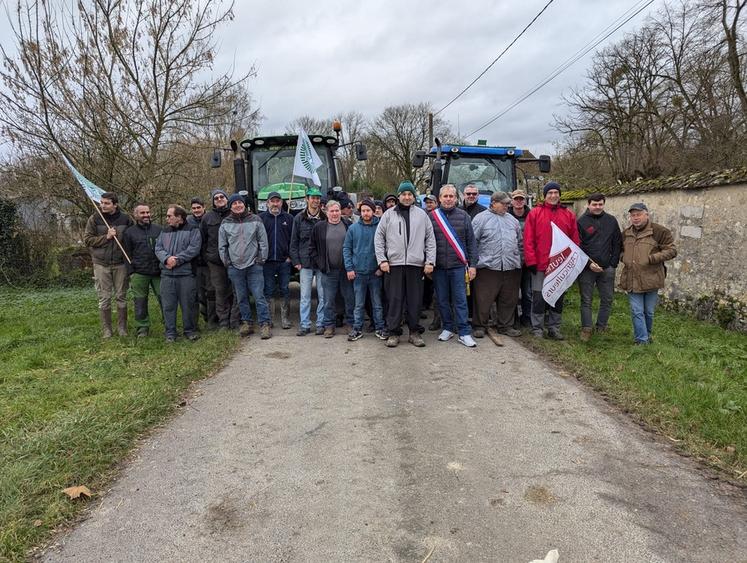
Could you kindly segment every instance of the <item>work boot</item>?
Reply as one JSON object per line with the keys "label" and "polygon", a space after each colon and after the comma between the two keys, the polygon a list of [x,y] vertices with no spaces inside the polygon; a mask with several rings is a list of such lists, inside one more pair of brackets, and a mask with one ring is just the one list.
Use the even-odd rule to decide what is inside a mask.
{"label": "work boot", "polygon": [[592,329],[589,327],[583,327],[580,334],[580,340],[583,342],[587,342],[590,340],[592,333]]}
{"label": "work boot", "polygon": [[285,299],[281,304],[280,312],[281,314],[281,325],[283,329],[290,329],[292,325],[289,317],[290,309],[290,303],[289,299]]}
{"label": "work boot", "polygon": [[112,313],[110,308],[106,308],[104,309],[100,309],[100,319],[102,327],[102,337],[105,339],[111,338],[113,334],[111,313]]}
{"label": "work boot", "polygon": [[418,347],[424,347],[425,343],[423,339],[419,333],[412,333],[411,335],[410,333],[408,340],[413,346]]}
{"label": "work boot", "polygon": [[333,326],[327,326],[329,327],[325,327],[323,334],[324,338],[330,338],[334,337],[335,333],[335,327]]}
{"label": "work boot", "polygon": [[434,308],[434,317],[431,323],[428,328],[429,331],[436,331],[441,330],[442,326],[440,314],[437,308]]}
{"label": "work boot", "polygon": [[251,334],[250,330],[250,326],[249,323],[245,321],[240,324],[239,331],[239,335],[242,337],[247,337]]}
{"label": "work boot", "polygon": [[267,323],[261,325],[260,330],[260,338],[263,339],[268,339],[272,337],[271,328],[271,324]]}
{"label": "work boot", "polygon": [[565,337],[561,334],[559,329],[548,329],[548,338],[554,340],[561,341],[565,340]]}
{"label": "work boot", "polygon": [[117,308],[118,318],[118,333],[120,337],[127,336],[128,332],[127,317],[127,307],[126,306]]}
{"label": "work boot", "polygon": [[476,338],[483,338],[485,335],[485,331],[482,327],[478,327],[473,329],[472,337]]}
{"label": "work boot", "polygon": [[396,347],[399,343],[399,336],[394,334],[390,334],[392,335],[389,335],[386,342],[386,346],[391,348]]}
{"label": "work boot", "polygon": [[522,336],[522,334],[521,330],[516,329],[512,327],[500,332],[500,334],[503,334],[510,337],[518,337]]}

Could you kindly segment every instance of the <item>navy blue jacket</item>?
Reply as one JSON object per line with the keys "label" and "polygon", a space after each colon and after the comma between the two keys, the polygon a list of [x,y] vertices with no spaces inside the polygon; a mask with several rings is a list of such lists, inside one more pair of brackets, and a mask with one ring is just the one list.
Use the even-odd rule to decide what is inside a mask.
{"label": "navy blue jacket", "polygon": [[[472,226],[470,217],[467,212],[460,208],[455,207],[447,210],[440,208],[456,233],[467,256],[469,267],[476,267],[478,262],[478,253],[477,244]],[[441,229],[436,222],[433,211],[429,215],[432,222],[436,243],[436,268],[447,269],[464,266],[447,240]]]}
{"label": "navy blue jacket", "polygon": [[293,225],[293,216],[286,212],[281,212],[277,215],[273,215],[270,211],[266,211],[259,214],[266,230],[269,246],[268,262],[283,262],[290,257],[290,247]]}

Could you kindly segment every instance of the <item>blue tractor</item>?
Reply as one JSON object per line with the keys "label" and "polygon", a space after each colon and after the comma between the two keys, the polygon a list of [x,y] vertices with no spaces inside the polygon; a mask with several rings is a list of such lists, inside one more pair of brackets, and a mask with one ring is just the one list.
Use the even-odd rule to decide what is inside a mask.
{"label": "blue tractor", "polygon": [[427,158],[432,160],[430,178],[430,191],[437,197],[441,186],[445,184],[453,184],[457,187],[461,199],[464,188],[472,183],[478,188],[480,195],[478,200],[483,206],[489,207],[490,196],[495,192],[500,191],[509,193],[517,189],[517,163],[537,163],[541,174],[550,173],[551,161],[550,156],[542,155],[538,158],[523,157],[523,151],[515,147],[503,146],[442,145],[438,138],[435,138],[436,145],[427,152],[423,151],[416,152],[412,159],[413,168],[422,168]]}

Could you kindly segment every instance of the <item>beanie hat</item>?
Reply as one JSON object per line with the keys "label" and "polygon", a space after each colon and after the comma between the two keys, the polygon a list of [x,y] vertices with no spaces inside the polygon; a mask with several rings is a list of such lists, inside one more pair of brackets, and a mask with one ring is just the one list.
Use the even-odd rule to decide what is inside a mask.
{"label": "beanie hat", "polygon": [[402,194],[403,192],[410,191],[414,196],[416,191],[414,185],[408,180],[406,180],[401,182],[398,188],[398,194]]}
{"label": "beanie hat", "polygon": [[239,201],[240,201],[244,204],[244,197],[237,193],[231,195],[228,199],[228,205],[229,209],[230,209],[233,203]]}
{"label": "beanie hat", "polygon": [[376,205],[376,204],[373,200],[369,199],[364,199],[360,204],[361,208],[364,205],[369,207],[372,211],[375,211]]}
{"label": "beanie hat", "polygon": [[226,192],[223,189],[217,188],[211,191],[211,201],[216,195],[221,194],[227,198],[228,198],[228,196]]}
{"label": "beanie hat", "polygon": [[560,193],[562,193],[562,190],[560,184],[554,181],[549,181],[543,188],[543,196],[547,196],[548,191],[554,189],[558,191]]}

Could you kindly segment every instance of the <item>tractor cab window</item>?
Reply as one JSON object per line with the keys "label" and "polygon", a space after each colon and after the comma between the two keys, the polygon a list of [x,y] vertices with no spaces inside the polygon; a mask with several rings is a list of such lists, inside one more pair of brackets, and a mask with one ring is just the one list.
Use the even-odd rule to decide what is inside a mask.
{"label": "tractor cab window", "polygon": [[[272,184],[292,182],[312,187],[313,183],[310,179],[293,176],[293,168],[295,156],[295,147],[281,148],[269,148],[255,149],[251,151],[253,184],[257,190]],[[322,184],[321,190],[324,194],[331,187],[329,179],[329,170],[332,164],[329,151],[325,151],[323,147],[315,146],[317,153],[324,164],[317,171]]]}
{"label": "tractor cab window", "polygon": [[448,183],[455,184],[461,193],[467,184],[474,184],[482,195],[489,195],[497,191],[510,192],[514,189],[513,171],[512,160],[498,157],[488,158],[463,157],[458,155],[454,155],[450,158],[448,173]]}

